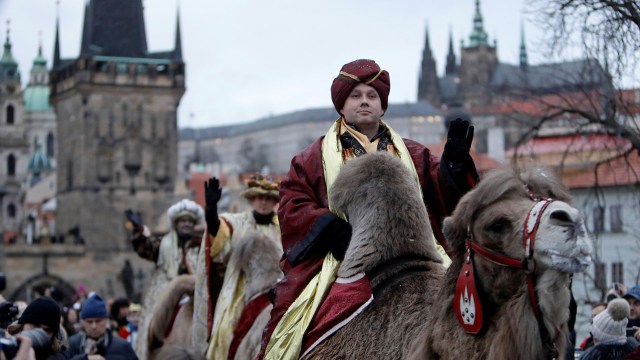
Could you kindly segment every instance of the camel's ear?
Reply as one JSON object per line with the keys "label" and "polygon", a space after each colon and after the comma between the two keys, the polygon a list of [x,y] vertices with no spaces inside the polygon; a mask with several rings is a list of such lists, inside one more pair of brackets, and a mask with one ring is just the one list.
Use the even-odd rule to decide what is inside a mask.
{"label": "camel's ear", "polygon": [[466,233],[466,227],[461,225],[457,222],[455,217],[451,216],[444,219],[442,229],[447,243],[452,250],[456,250],[460,252],[464,251],[464,245]]}

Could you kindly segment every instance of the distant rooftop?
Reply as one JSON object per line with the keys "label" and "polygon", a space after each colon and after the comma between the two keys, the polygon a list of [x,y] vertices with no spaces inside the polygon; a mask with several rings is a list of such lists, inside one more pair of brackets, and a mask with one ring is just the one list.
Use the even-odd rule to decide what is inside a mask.
{"label": "distant rooftop", "polygon": [[[324,108],[308,109],[270,117],[262,118],[252,122],[234,125],[227,125],[199,128],[192,128],[188,127],[180,129],[179,134],[180,139],[186,140],[193,139],[204,139],[222,137],[229,137],[262,130],[270,129],[301,122],[309,123],[316,122],[323,122],[337,119],[339,115],[334,108]],[[441,113],[429,103],[424,101],[414,103],[396,104],[390,104],[385,114],[383,119],[416,116],[441,115]]]}

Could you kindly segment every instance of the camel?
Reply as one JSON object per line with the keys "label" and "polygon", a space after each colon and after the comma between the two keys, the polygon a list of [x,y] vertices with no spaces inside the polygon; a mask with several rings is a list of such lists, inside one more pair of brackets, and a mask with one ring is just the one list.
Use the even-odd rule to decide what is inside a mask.
{"label": "camel", "polygon": [[192,275],[180,275],[175,278],[165,286],[161,293],[153,310],[148,333],[148,347],[149,359],[153,360],[161,356],[162,349],[170,346],[180,346],[189,347],[191,343],[193,316],[193,296],[195,284],[195,277]]}
{"label": "camel", "polygon": [[236,325],[229,352],[228,359],[252,359],[256,357],[259,351],[263,330],[266,326],[270,316],[272,305],[268,298],[268,292],[283,275],[279,267],[279,261],[282,255],[281,247],[272,240],[257,231],[251,231],[241,238],[233,252],[229,263],[235,263],[239,264],[241,272],[245,278],[244,295],[244,308]]}
{"label": "camel", "polygon": [[[348,277],[360,272],[367,273],[375,300],[349,323],[322,342],[301,355],[305,359],[349,358],[420,359],[544,359],[550,356],[549,345],[553,345],[563,355],[564,337],[569,308],[569,291],[568,284],[570,273],[583,270],[589,262],[590,246],[579,212],[568,204],[569,195],[550,172],[533,169],[521,172],[510,169],[499,170],[485,176],[475,189],[465,195],[452,215],[444,221],[443,231],[454,254],[449,268],[445,269],[435,247],[426,211],[421,200],[417,183],[398,159],[385,153],[375,153],[354,159],[344,165],[331,190],[331,200],[337,211],[344,212],[353,228],[351,242],[338,272],[338,277]],[[530,266],[543,327],[539,327],[528,293],[525,270],[502,266],[475,254],[472,260],[477,281],[476,304],[485,321],[475,335],[466,333],[453,311],[458,277],[467,257],[464,241],[467,237],[491,251],[516,259],[524,258],[523,225],[533,204],[525,185],[537,196],[547,196],[558,200],[547,205],[540,218]],[[468,313],[461,307],[461,320],[469,321]],[[545,332],[552,341],[543,341]]]}
{"label": "camel", "polygon": [[[279,265],[282,250],[276,243],[257,231],[250,231],[239,240],[230,257],[229,264],[237,264],[244,282],[243,311],[237,320],[229,353],[229,359],[253,359],[259,351],[262,332],[268,321],[272,306],[266,295],[282,275]],[[163,290],[155,306],[149,329],[148,347],[151,360],[171,358],[172,354],[190,351],[193,325],[193,296],[195,281],[194,275],[181,275],[170,282]]]}

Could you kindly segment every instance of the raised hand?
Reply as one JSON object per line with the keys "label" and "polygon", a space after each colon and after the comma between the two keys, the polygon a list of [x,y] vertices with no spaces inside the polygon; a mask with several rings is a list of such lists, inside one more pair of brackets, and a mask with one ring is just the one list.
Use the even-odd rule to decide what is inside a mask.
{"label": "raised hand", "polygon": [[447,140],[442,157],[450,167],[466,162],[469,156],[469,152],[472,142],[474,134],[474,127],[470,125],[469,121],[458,118],[451,122],[447,136]]}
{"label": "raised hand", "polygon": [[143,230],[143,223],[140,212],[135,212],[131,209],[127,209],[125,212],[125,216],[129,222],[125,223],[125,227],[130,231],[135,232],[140,232],[140,234]]}
{"label": "raised hand", "polygon": [[218,217],[217,204],[221,197],[221,193],[222,191],[220,187],[219,179],[215,177],[211,177],[209,180],[205,181],[204,185],[205,193],[205,218],[207,225],[207,230],[210,235],[214,236],[216,235],[220,225],[220,221]]}
{"label": "raised hand", "polygon": [[220,188],[219,179],[215,177],[211,177],[209,180],[205,181],[204,187],[205,189],[205,203],[207,208],[217,208],[217,204],[221,197],[222,188]]}

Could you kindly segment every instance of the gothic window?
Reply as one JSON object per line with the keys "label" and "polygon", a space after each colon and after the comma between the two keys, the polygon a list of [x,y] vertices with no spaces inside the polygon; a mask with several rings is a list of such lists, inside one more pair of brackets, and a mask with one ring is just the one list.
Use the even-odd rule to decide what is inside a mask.
{"label": "gothic window", "polygon": [[16,206],[12,203],[10,203],[7,207],[7,214],[9,218],[15,218],[16,216]]}
{"label": "gothic window", "polygon": [[6,124],[10,125],[14,124],[15,119],[14,118],[15,114],[15,110],[13,106],[12,105],[8,105],[6,108]]}
{"label": "gothic window", "polygon": [[612,270],[612,283],[619,283],[623,284],[624,282],[623,267],[623,263],[621,262],[613,262],[611,272]]}
{"label": "gothic window", "polygon": [[618,233],[623,232],[622,210],[622,206],[620,205],[614,205],[610,206],[610,228],[611,232],[615,232]]}
{"label": "gothic window", "polygon": [[48,157],[53,158],[54,156],[54,137],[52,133],[50,133],[47,135],[46,142],[46,153]]}
{"label": "gothic window", "polygon": [[603,206],[597,206],[593,208],[593,233],[602,233],[604,230],[604,212],[605,210]]}
{"label": "gothic window", "polygon": [[7,175],[12,176],[14,176],[16,171],[16,159],[14,155],[10,153],[7,159]]}

